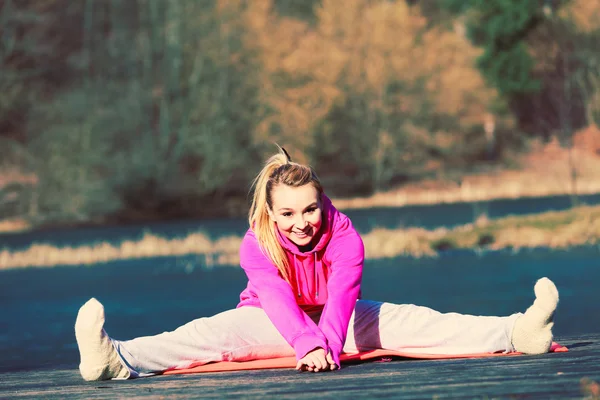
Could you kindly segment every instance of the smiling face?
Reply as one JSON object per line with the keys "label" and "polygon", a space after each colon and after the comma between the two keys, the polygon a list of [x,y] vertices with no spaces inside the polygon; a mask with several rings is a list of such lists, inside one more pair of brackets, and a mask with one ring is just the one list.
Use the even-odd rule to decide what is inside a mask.
{"label": "smiling face", "polygon": [[316,188],[311,184],[295,187],[282,184],[273,187],[271,195],[273,206],[269,211],[270,218],[276,222],[279,232],[299,247],[309,246],[320,230],[322,223],[322,217],[320,197]]}

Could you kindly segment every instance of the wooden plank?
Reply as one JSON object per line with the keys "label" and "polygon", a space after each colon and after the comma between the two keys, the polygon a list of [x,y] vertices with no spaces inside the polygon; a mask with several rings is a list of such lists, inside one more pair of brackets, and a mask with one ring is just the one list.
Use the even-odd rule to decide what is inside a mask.
{"label": "wooden plank", "polygon": [[582,398],[591,385],[581,388],[581,379],[586,378],[600,383],[600,333],[585,336],[557,338],[560,343],[570,348],[570,352],[530,356],[502,357],[497,358],[445,360],[407,360],[346,366],[341,371],[322,373],[299,373],[293,370],[268,370],[165,376],[123,381],[83,382],[76,368],[7,373],[0,375],[0,398],[90,399],[107,398],[171,398],[175,399],[198,398],[370,398],[378,397],[409,398],[504,398],[508,397],[549,399]]}

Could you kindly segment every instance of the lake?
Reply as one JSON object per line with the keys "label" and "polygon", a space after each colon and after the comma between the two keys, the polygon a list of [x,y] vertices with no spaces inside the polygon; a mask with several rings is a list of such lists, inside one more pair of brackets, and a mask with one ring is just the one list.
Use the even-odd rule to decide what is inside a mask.
{"label": "lake", "polygon": [[[171,330],[192,319],[213,314],[234,307],[245,284],[245,276],[239,267],[221,267],[209,270],[188,267],[195,262],[193,256],[177,259],[166,258],[116,262],[90,267],[62,267],[0,271],[0,372],[62,367],[76,368],[78,361],[73,325],[78,308],[93,295],[105,305],[107,318],[106,329],[114,338],[125,339]],[[561,298],[554,331],[557,336],[600,332],[598,310],[600,277],[599,250],[591,247],[564,251],[535,250],[516,253],[504,252],[491,252],[479,255],[471,252],[455,252],[431,259],[398,258],[368,261],[364,267],[363,298],[402,303],[410,303],[428,306],[446,312],[450,311],[486,315],[505,315],[526,309],[533,300],[533,285],[538,277],[547,276],[557,283]]]}

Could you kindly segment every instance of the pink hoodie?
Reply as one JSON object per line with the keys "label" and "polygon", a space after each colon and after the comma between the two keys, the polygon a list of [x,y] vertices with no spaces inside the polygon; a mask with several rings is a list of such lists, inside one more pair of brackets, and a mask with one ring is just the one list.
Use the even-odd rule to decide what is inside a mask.
{"label": "pink hoodie", "polygon": [[[252,306],[263,308],[270,319],[281,334],[294,349],[298,360],[314,349],[319,347],[331,352],[334,361],[340,366],[339,357],[345,343],[348,325],[357,300],[360,296],[360,288],[364,258],[364,248],[362,240],[348,217],[338,211],[327,197],[323,194],[323,221],[316,246],[309,252],[302,252],[288,239],[277,232],[280,243],[286,251],[290,267],[293,271],[292,284],[288,284],[280,275],[276,267],[262,252],[253,231],[249,229],[244,237],[240,251],[241,265],[249,278],[248,287],[240,294],[240,302],[237,307]],[[318,326],[303,310],[314,309],[314,306],[324,306]]]}

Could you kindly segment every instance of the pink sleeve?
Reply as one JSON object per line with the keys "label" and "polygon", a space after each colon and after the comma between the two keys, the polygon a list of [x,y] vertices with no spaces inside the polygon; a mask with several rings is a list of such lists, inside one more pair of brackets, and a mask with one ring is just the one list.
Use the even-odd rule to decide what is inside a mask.
{"label": "pink sleeve", "polygon": [[329,245],[331,265],[331,274],[327,282],[328,298],[319,323],[320,330],[324,333],[335,362],[340,366],[340,357],[346,338],[349,321],[360,293],[360,288],[364,259],[364,246],[361,238],[351,225],[350,221],[347,219],[340,222],[345,225],[341,227],[337,234],[333,236]]}
{"label": "pink sleeve", "polygon": [[291,287],[279,274],[278,268],[262,253],[253,231],[248,231],[243,240],[240,251],[241,264],[251,284],[256,290],[262,308],[277,329],[285,339],[294,349],[298,360],[305,356],[311,350],[320,347],[328,351],[329,349],[324,335],[317,326],[297,304]]}

